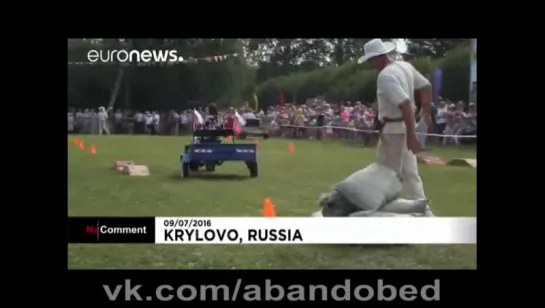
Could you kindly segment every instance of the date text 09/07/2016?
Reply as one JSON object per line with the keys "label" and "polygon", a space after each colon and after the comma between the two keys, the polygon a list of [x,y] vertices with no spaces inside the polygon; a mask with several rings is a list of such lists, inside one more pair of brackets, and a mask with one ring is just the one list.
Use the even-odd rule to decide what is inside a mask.
{"label": "date text 09/07/2016", "polygon": [[245,234],[241,234],[237,229],[166,229],[164,232],[164,242],[171,242],[190,243],[209,242],[232,243],[265,242],[304,242],[300,229],[250,229],[246,230]]}
{"label": "date text 09/07/2016", "polygon": [[168,219],[163,222],[164,227],[168,227],[172,228],[175,227],[186,228],[184,227],[191,228],[205,227],[209,227],[213,226],[211,220],[207,219],[194,219],[190,218],[192,219]]}

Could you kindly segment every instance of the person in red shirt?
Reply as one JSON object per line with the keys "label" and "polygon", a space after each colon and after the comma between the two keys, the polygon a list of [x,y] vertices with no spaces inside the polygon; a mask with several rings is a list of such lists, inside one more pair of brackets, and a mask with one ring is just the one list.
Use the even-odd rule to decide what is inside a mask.
{"label": "person in red shirt", "polygon": [[235,122],[233,111],[234,110],[230,110],[226,115],[224,123],[224,128],[227,129],[233,129],[234,127],[234,120]]}

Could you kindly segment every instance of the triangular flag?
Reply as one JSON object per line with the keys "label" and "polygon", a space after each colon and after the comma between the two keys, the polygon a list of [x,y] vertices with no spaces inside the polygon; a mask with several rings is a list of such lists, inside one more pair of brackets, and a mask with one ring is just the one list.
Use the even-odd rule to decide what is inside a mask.
{"label": "triangular flag", "polygon": [[244,126],[246,125],[246,121],[245,120],[238,112],[239,111],[235,111],[235,118],[240,125],[240,126]]}
{"label": "triangular flag", "polygon": [[200,125],[204,124],[204,119],[200,113],[195,109],[194,110],[194,124],[200,124]]}
{"label": "triangular flag", "polygon": [[233,129],[237,135],[240,135],[242,132],[242,127],[245,126],[246,123],[244,118],[237,112],[239,111],[235,111],[235,120],[233,124]]}

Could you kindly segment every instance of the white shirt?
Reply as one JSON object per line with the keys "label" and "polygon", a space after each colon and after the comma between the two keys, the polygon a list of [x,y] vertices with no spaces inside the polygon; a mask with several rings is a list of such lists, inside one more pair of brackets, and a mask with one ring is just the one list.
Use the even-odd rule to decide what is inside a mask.
{"label": "white shirt", "polygon": [[474,113],[467,113],[466,116],[466,120],[470,125],[477,126],[477,114],[476,112]]}
{"label": "white shirt", "polygon": [[180,118],[180,114],[179,116],[175,111],[173,114],[172,112],[172,117],[175,122],[178,122]]}
{"label": "white shirt", "polygon": [[147,125],[153,124],[152,123],[153,118],[151,114],[147,114],[145,117],[146,126]]}
{"label": "white shirt", "polygon": [[187,124],[188,122],[188,118],[187,114],[183,113],[180,116],[180,123],[183,124]]}
{"label": "white shirt", "polygon": [[[401,103],[408,100],[412,105],[414,110],[416,108],[414,94],[415,89],[420,89],[426,86],[430,85],[429,81],[408,62],[397,61],[388,65],[379,73],[377,81],[377,91],[378,111],[379,119],[390,118],[402,118],[402,113],[399,107]],[[384,125],[383,133],[398,134],[406,133],[405,122],[391,122]]]}
{"label": "white shirt", "polygon": [[253,113],[249,112],[243,114],[243,118],[247,120],[248,119],[257,119],[255,115]]}
{"label": "white shirt", "polygon": [[144,117],[142,113],[136,113],[134,116],[135,121],[137,122],[141,122],[143,121],[143,117]]}
{"label": "white shirt", "polygon": [[156,113],[157,114],[153,114],[152,119],[152,124],[156,125],[159,124],[160,120],[160,115]]}
{"label": "white shirt", "polygon": [[446,107],[444,108],[440,108],[437,110],[436,123],[439,124],[444,124],[447,122],[446,117],[448,111]]}
{"label": "white shirt", "polygon": [[103,111],[99,111],[101,112],[98,112],[98,117],[100,121],[105,121],[108,119],[108,115],[107,112]]}
{"label": "white shirt", "polygon": [[367,127],[372,127],[374,123],[374,115],[370,112],[367,109],[363,114],[363,120]]}

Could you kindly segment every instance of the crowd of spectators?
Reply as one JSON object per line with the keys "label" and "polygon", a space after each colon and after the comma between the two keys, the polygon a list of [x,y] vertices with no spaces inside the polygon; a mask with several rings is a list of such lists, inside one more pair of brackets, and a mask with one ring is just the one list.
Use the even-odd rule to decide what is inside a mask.
{"label": "crowd of spectators", "polygon": [[[315,99],[302,104],[295,103],[288,103],[257,110],[250,107],[247,103],[238,108],[228,108],[219,112],[221,118],[225,119],[227,125],[231,125],[236,111],[246,119],[261,119],[262,127],[268,131],[271,136],[297,138],[322,139],[343,139],[366,144],[376,139],[375,126],[377,119],[376,105],[350,101],[333,103]],[[99,108],[98,110],[91,109],[77,110],[71,109],[68,113],[68,132],[83,134],[146,134],[179,135],[190,134],[193,123],[193,108],[179,111],[173,110],[168,112],[119,110]],[[449,136],[437,138],[444,144],[457,144],[468,141],[472,138],[460,138],[460,136],[477,134],[477,116],[476,105],[472,103],[467,104],[463,101],[453,102],[441,99],[433,108],[434,128],[431,133]],[[208,107],[198,107],[198,111],[205,116],[209,113]]]}

